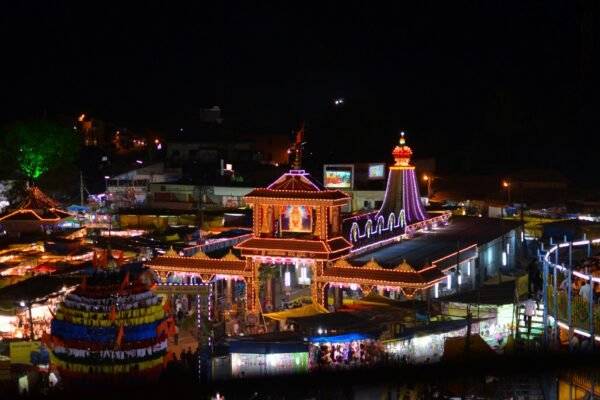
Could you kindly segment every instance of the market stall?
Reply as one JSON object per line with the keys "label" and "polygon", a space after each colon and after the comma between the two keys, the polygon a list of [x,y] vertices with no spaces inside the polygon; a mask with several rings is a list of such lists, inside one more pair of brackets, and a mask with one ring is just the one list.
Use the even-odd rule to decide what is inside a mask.
{"label": "market stall", "polygon": [[309,338],[309,356],[310,354],[309,365],[310,369],[346,368],[373,364],[378,361],[382,350],[380,346],[373,335],[358,333],[348,333],[346,334],[331,336],[317,336]]}

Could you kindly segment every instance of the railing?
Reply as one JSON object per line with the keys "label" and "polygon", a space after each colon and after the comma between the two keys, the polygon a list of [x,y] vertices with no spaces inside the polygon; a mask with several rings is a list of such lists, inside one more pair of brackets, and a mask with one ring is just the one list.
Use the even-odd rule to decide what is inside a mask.
{"label": "railing", "polygon": [[[587,258],[591,258],[591,246],[600,244],[600,239],[589,240],[584,237],[583,241],[565,242],[558,244],[551,244],[551,248],[545,252],[543,245],[540,254],[540,260],[543,264],[544,294],[544,319],[545,332],[544,337],[544,343],[547,347],[552,339],[557,350],[560,337],[568,338],[571,345],[574,334],[587,340],[592,337],[590,350],[596,346],[595,341],[600,342],[600,304],[594,302],[594,284],[600,284],[600,277],[590,273],[583,273],[572,269],[574,249],[582,248],[586,249]],[[589,285],[589,300],[579,294],[579,290],[573,290],[573,280],[581,280]],[[559,335],[559,329],[555,329],[551,338],[548,334],[549,317],[553,317],[555,324],[563,330],[563,335]],[[567,279],[566,290],[559,290],[558,286]]]}

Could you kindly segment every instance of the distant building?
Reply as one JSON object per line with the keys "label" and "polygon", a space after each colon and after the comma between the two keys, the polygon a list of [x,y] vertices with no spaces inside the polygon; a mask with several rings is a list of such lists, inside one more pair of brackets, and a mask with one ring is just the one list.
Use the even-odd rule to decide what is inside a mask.
{"label": "distant building", "polygon": [[104,149],[106,147],[107,143],[105,128],[105,122],[101,120],[89,117],[83,114],[76,121],[75,129],[82,139],[83,146],[96,146]]}
{"label": "distant building", "polygon": [[180,210],[189,210],[198,208],[200,204],[220,207],[233,208],[247,205],[242,198],[254,189],[249,187],[202,185],[186,184],[175,182],[164,182],[162,183],[154,183],[149,185],[148,202],[148,207],[153,208],[160,208]]}
{"label": "distant building", "polygon": [[106,188],[109,201],[117,208],[124,208],[145,205],[147,200],[148,190],[149,184],[160,182],[173,182],[181,179],[181,170],[178,168],[165,168],[164,163],[160,163],[135,169],[130,171],[110,178],[106,183]]}

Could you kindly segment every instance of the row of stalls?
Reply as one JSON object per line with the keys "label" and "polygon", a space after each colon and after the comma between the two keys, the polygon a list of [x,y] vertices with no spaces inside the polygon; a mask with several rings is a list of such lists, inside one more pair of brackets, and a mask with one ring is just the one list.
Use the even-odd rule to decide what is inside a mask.
{"label": "row of stalls", "polygon": [[278,331],[269,334],[232,339],[228,350],[213,359],[213,379],[221,379],[309,372],[324,369],[343,369],[380,363],[416,365],[454,360],[464,354],[465,346],[469,346],[472,352],[483,358],[492,358],[506,351],[517,324],[515,303],[527,293],[527,277],[500,276],[487,281],[476,291],[463,293],[434,304],[410,308],[407,302],[400,302],[372,293],[361,299],[344,302],[344,311],[331,313],[322,307],[310,304],[292,309],[264,315],[265,319],[276,324]]}
{"label": "row of stalls", "polygon": [[[456,348],[464,346],[466,335],[470,334],[472,346],[484,356],[491,356],[502,353],[506,345],[506,340],[512,317],[505,315],[505,311],[512,316],[512,304],[500,313],[497,308],[489,307],[479,311],[480,318],[447,318],[420,323],[408,323],[394,334],[387,329],[369,330],[356,323],[366,313],[344,312],[318,315],[314,317],[302,317],[286,323],[298,328],[275,333],[232,339],[228,350],[223,351],[221,356],[213,358],[213,379],[218,380],[226,379],[300,373],[322,370],[340,370],[383,363],[401,365],[416,365],[447,361],[458,354]],[[321,326],[314,335],[305,335],[307,323],[301,320],[311,320]],[[341,329],[339,324],[326,325],[327,318],[341,320],[349,326],[355,325],[356,329]],[[363,321],[379,326],[377,318],[369,318]],[[500,331],[507,336],[499,336]],[[389,310],[394,314],[398,310]],[[391,329],[396,329],[392,323]]]}

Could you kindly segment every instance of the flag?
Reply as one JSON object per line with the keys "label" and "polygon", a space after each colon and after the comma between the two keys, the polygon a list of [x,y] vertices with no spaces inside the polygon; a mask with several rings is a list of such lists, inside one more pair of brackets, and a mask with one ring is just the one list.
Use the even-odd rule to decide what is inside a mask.
{"label": "flag", "polygon": [[97,253],[95,249],[93,251],[93,257],[92,264],[94,271],[98,269],[99,265],[99,258]]}
{"label": "flag", "polygon": [[179,331],[179,329],[171,317],[168,321],[169,321],[169,326],[168,335],[171,336],[172,336],[178,333]]}
{"label": "flag", "polygon": [[124,264],[124,253],[125,252],[121,251],[116,261],[117,262],[117,266],[120,267]]}
{"label": "flag", "polygon": [[109,320],[113,321],[116,320],[117,316],[116,306],[115,308],[114,304],[109,315]]}
{"label": "flag", "polygon": [[158,337],[162,337],[168,330],[168,321],[166,318],[165,320],[158,325],[157,324],[156,333]]}
{"label": "flag", "polygon": [[54,347],[63,347],[64,345],[64,343],[59,337],[55,336],[51,336],[51,339]]}
{"label": "flag", "polygon": [[165,356],[163,360],[163,365],[165,365],[169,363],[173,358],[174,357],[174,353],[172,352],[168,352]]}
{"label": "flag", "polygon": [[297,132],[296,137],[296,144],[301,144],[303,140],[304,132],[304,124],[303,124],[300,130]]}
{"label": "flag", "polygon": [[120,291],[122,291],[128,286],[129,286],[130,281],[129,278],[129,272],[127,272],[123,281],[120,287]]}
{"label": "flag", "polygon": [[52,336],[46,332],[44,331],[42,335],[41,342],[48,347],[51,347],[52,345]]}
{"label": "flag", "polygon": [[116,338],[116,342],[118,346],[120,346],[123,338],[124,333],[124,329],[123,324],[121,324]]}
{"label": "flag", "polygon": [[163,309],[165,313],[169,313],[169,312],[172,308],[169,298],[167,298],[163,306]]}

